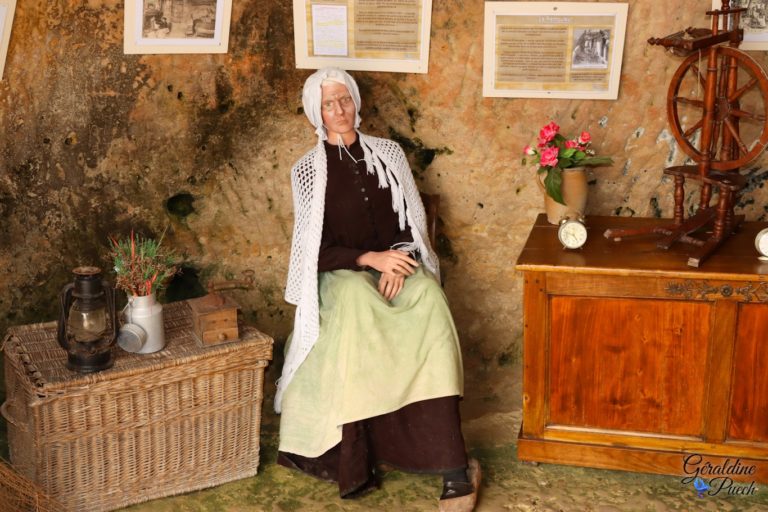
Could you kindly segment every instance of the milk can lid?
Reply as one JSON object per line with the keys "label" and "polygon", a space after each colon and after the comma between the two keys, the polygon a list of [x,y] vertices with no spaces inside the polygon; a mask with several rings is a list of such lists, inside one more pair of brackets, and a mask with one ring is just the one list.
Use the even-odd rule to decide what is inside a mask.
{"label": "milk can lid", "polygon": [[124,351],[135,353],[142,349],[147,340],[147,332],[140,326],[135,324],[127,323],[120,328],[117,339],[117,343]]}

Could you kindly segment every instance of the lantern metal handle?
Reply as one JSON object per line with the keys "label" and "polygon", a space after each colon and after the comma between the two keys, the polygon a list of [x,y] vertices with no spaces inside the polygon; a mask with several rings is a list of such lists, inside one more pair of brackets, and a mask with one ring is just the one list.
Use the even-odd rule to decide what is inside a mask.
{"label": "lantern metal handle", "polygon": [[112,334],[111,338],[113,343],[116,339],[119,331],[119,324],[116,306],[116,290],[106,279],[102,279],[102,288],[104,292],[107,305],[107,310],[110,314],[109,320],[112,326]]}
{"label": "lantern metal handle", "polygon": [[74,283],[68,283],[62,290],[60,297],[60,313],[58,325],[58,334],[57,338],[60,345],[64,350],[69,350],[70,346],[68,338],[66,334],[66,318],[67,312],[71,303],[71,298],[74,287]]}

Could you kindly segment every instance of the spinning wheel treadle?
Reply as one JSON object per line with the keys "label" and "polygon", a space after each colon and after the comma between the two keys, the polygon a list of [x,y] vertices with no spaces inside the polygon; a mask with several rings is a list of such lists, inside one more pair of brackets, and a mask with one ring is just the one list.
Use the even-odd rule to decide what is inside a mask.
{"label": "spinning wheel treadle", "polygon": [[[674,219],[669,225],[644,229],[608,229],[603,235],[618,242],[624,237],[647,234],[664,235],[657,243],[658,248],[667,249],[677,241],[695,246],[687,265],[697,267],[723,243],[744,218],[733,213],[737,195],[745,186],[747,179],[737,171],[758,156],[768,144],[768,75],[751,57],[737,49],[744,32],[738,28],[742,8],[730,8],[730,0],[723,0],[721,9],[706,12],[712,16],[712,30],[690,28],[663,38],[651,38],[648,43],[666,47],[675,53],[688,55],[673,76],[667,95],[668,122],[675,139],[682,149],[696,164],[670,167],[663,172],[674,177]],[[697,212],[688,218],[684,218],[685,180],[700,182],[700,198]],[[714,187],[718,193],[717,205],[710,205]],[[702,238],[691,235],[706,228],[706,232]],[[730,46],[717,46],[727,41]]]}

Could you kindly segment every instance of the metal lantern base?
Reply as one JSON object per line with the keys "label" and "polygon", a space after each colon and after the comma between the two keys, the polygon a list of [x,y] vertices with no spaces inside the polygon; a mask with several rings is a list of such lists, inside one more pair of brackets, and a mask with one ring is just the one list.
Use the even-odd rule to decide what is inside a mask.
{"label": "metal lantern base", "polygon": [[113,366],[114,360],[111,351],[99,353],[89,355],[68,353],[68,359],[66,365],[67,368],[80,373],[92,373],[108,369]]}

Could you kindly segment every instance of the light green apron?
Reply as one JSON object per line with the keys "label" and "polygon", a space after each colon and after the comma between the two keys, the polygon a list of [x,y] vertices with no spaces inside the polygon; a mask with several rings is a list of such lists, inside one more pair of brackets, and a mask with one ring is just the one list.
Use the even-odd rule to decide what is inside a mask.
{"label": "light green apron", "polygon": [[378,273],[340,270],[319,273],[320,334],[316,343],[287,388],[283,397],[280,430],[280,450],[308,457],[317,457],[340,442],[343,424],[395,411],[412,402],[464,393],[461,354],[457,335],[444,293],[435,279],[420,267],[414,275],[407,278],[400,294],[390,303],[377,291]]}

